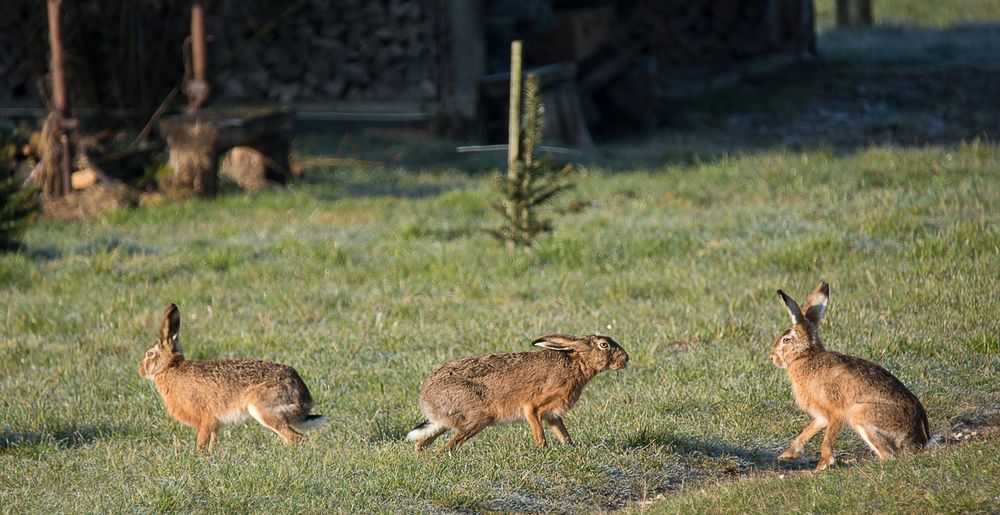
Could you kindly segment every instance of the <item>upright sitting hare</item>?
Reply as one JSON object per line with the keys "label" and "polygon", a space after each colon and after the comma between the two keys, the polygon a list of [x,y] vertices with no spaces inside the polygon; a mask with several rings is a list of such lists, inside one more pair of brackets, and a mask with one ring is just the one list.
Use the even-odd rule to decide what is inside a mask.
{"label": "upright sitting hare", "polygon": [[313,402],[307,387],[296,371],[289,366],[255,360],[188,361],[184,359],[178,336],[180,321],[178,308],[173,303],[166,309],[157,343],[148,349],[139,367],[140,374],[155,383],[167,410],[173,417],[197,430],[197,450],[214,445],[219,425],[240,423],[252,417],[264,426],[274,431],[288,443],[294,443],[302,438],[301,432],[325,422],[325,417],[310,414]]}
{"label": "upright sitting hare", "polygon": [[770,354],[775,366],[786,369],[792,385],[793,395],[799,407],[811,414],[814,419],[777,459],[792,460],[800,458],[805,444],[819,432],[825,429],[817,470],[824,470],[834,462],[832,446],[843,424],[848,424],[882,460],[902,452],[923,448],[929,440],[928,421],[923,407],[917,398],[892,374],[870,361],[825,350],[818,335],[818,325],[823,316],[829,297],[829,285],[823,282],[809,296],[803,310],[782,291],[778,290],[791,318],[792,326],[777,339]]}
{"label": "upright sitting hare", "polygon": [[499,354],[463,359],[447,363],[431,375],[423,385],[419,399],[420,409],[426,419],[406,436],[406,441],[415,441],[419,451],[451,428],[455,432],[443,450],[455,449],[489,425],[523,419],[530,424],[536,445],[545,446],[545,438],[540,421],[545,420],[562,443],[572,443],[561,418],[577,401],[585,385],[600,372],[610,369],[623,369],[630,359],[624,349],[610,337],[593,335],[580,337],[552,334],[535,340],[532,345],[545,348],[540,351]]}

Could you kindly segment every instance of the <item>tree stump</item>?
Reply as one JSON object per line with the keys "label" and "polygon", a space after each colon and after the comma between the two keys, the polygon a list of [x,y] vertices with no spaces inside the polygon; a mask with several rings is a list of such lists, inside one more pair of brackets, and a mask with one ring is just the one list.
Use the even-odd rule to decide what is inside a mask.
{"label": "tree stump", "polygon": [[168,161],[175,173],[167,188],[183,195],[190,193],[199,197],[213,197],[217,192],[217,164],[219,155],[215,148],[216,130],[214,126],[194,123],[181,127],[167,135],[168,147]]}
{"label": "tree stump", "polygon": [[267,165],[262,181],[277,184],[284,184],[290,175],[288,156],[289,148],[289,137],[294,121],[292,112],[284,108],[248,108],[244,109],[207,109],[197,112],[170,117],[160,121],[160,132],[166,137],[170,165],[175,173],[165,188],[176,196],[192,195],[205,198],[215,196],[218,188],[218,167],[219,157],[228,150],[237,147],[247,147],[247,151],[258,152],[262,163]]}

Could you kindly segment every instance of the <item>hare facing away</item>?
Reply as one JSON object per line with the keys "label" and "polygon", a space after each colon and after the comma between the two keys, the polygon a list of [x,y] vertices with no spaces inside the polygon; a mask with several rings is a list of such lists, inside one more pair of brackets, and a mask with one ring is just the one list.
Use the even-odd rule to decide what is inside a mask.
{"label": "hare facing away", "polygon": [[534,341],[533,345],[545,350],[491,355],[457,360],[445,364],[426,380],[420,393],[419,404],[425,420],[406,435],[406,441],[415,441],[418,452],[451,428],[455,432],[442,450],[446,451],[457,448],[488,426],[523,419],[530,425],[535,442],[540,447],[545,445],[545,438],[541,423],[543,419],[563,444],[572,443],[561,417],[577,402],[585,385],[600,372],[610,369],[624,369],[629,361],[628,353],[616,342],[607,336],[589,335],[581,337],[559,334],[550,334]]}
{"label": "hare facing away", "polygon": [[791,318],[792,326],[777,339],[770,354],[774,365],[785,369],[791,382],[793,395],[799,407],[813,416],[813,420],[777,459],[794,460],[802,456],[805,444],[819,432],[825,430],[817,470],[823,470],[834,463],[832,446],[843,424],[852,428],[880,459],[885,459],[905,451],[914,451],[926,446],[930,436],[927,416],[919,400],[895,377],[883,368],[867,360],[825,350],[819,338],[818,326],[824,314],[829,297],[829,285],[823,282],[811,293],[802,309],[784,291],[778,291]]}
{"label": "hare facing away", "polygon": [[177,420],[197,430],[197,449],[202,450],[206,444],[211,448],[216,440],[218,428],[223,425],[245,422],[251,417],[283,438],[286,443],[295,443],[303,438],[302,432],[326,422],[326,417],[310,413],[313,403],[309,390],[297,372],[289,366],[256,360],[185,360],[179,341],[180,314],[176,305],[172,304],[166,308],[157,343],[148,349],[139,366],[140,375],[154,382],[168,412]]}

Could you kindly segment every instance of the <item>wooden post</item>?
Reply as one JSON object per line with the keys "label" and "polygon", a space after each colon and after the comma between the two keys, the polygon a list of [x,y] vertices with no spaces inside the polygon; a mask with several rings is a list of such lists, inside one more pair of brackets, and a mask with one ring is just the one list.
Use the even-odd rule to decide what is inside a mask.
{"label": "wooden post", "polygon": [[836,26],[842,28],[850,25],[850,9],[849,2],[852,0],[836,0]]}
{"label": "wooden post", "polygon": [[50,69],[52,84],[52,95],[53,109],[64,115],[68,107],[63,58],[63,52],[61,32],[60,15],[62,0],[48,0],[47,6],[49,29],[50,55]]}
{"label": "wooden post", "polygon": [[519,39],[511,43],[510,92],[510,97],[508,145],[508,177],[513,178],[520,154],[521,91],[522,81],[522,43]]}
{"label": "wooden post", "polygon": [[206,80],[206,56],[207,52],[206,48],[204,18],[204,7],[203,0],[194,0],[192,5],[191,18],[192,49],[193,67],[194,80]]}
{"label": "wooden post", "polygon": [[207,55],[205,27],[204,0],[192,0],[191,15],[191,46],[192,76],[185,86],[185,92],[189,100],[189,112],[196,112],[207,100],[210,93],[210,87],[207,78]]}
{"label": "wooden post", "polygon": [[47,5],[50,51],[50,72],[52,83],[52,111],[43,125],[43,173],[40,181],[44,195],[49,198],[57,198],[71,192],[71,146],[67,131],[69,124],[65,117],[68,107],[61,27],[61,8],[62,0],[48,0]]}
{"label": "wooden post", "polygon": [[872,4],[871,0],[836,0],[836,23],[838,27],[866,27],[872,25],[873,21],[872,8]]}
{"label": "wooden post", "polygon": [[446,96],[448,112],[457,131],[463,127],[472,128],[476,122],[479,98],[480,78],[486,74],[486,45],[483,0],[447,0],[447,16],[449,27],[451,70],[451,87],[442,90]]}
{"label": "wooden post", "polygon": [[855,0],[856,10],[855,14],[856,16],[855,22],[857,26],[866,27],[873,25],[872,4],[871,0]]}

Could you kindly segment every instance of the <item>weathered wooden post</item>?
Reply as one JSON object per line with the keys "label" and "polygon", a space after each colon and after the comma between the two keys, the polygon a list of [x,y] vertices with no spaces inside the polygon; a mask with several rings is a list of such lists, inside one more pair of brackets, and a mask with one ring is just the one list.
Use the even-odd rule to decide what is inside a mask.
{"label": "weathered wooden post", "polygon": [[864,27],[872,25],[873,21],[872,8],[871,0],[837,0],[836,5],[836,22],[838,27]]}
{"label": "weathered wooden post", "polygon": [[48,0],[47,9],[49,29],[50,59],[49,65],[52,84],[52,109],[42,128],[43,145],[42,154],[42,174],[40,181],[45,198],[58,198],[70,192],[71,156],[70,142],[67,133],[70,123],[66,118],[68,107],[68,100],[64,67],[61,22],[61,0]]}
{"label": "weathered wooden post", "polygon": [[195,112],[207,101],[210,94],[210,87],[207,77],[207,53],[205,29],[205,17],[203,0],[193,0],[191,11],[191,45],[192,67],[192,77],[187,80],[184,86],[189,102],[189,112]]}
{"label": "weathered wooden post", "polygon": [[511,43],[511,49],[509,111],[508,156],[508,177],[514,177],[518,159],[520,158],[520,139],[521,103],[522,71],[522,43],[519,39]]}
{"label": "weathered wooden post", "polygon": [[[511,42],[511,61],[510,65],[509,100],[508,169],[508,180],[512,182],[519,181],[526,171],[520,160],[521,120],[522,60],[522,43],[519,39]],[[504,201],[508,218],[514,226],[523,226],[523,213],[516,203],[508,199]],[[507,239],[507,248],[514,248],[518,245],[516,239]]]}
{"label": "weathered wooden post", "polygon": [[61,22],[61,6],[62,0],[48,0],[47,5],[49,29],[50,53],[50,69],[52,84],[52,94],[53,110],[63,115],[68,108],[63,57]]}

